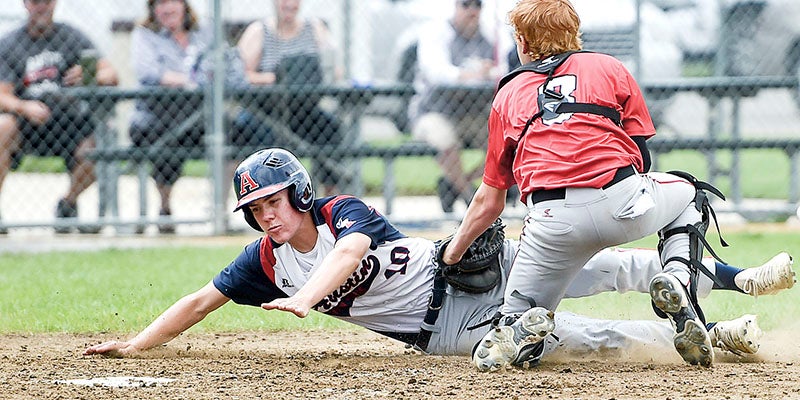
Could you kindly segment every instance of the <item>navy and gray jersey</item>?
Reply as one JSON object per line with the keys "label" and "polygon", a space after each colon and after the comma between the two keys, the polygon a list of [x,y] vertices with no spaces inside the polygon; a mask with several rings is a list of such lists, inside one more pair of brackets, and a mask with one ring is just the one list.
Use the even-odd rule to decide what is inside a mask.
{"label": "navy and gray jersey", "polygon": [[315,247],[308,253],[300,253],[287,244],[277,244],[268,237],[263,237],[247,245],[237,258],[213,279],[215,287],[236,303],[255,306],[295,294],[308,280],[320,265],[325,256],[331,252],[338,239],[357,231],[371,238],[370,248],[353,274],[337,289],[314,306],[315,310],[378,332],[409,333],[419,332],[433,284],[434,268],[433,259],[434,243],[426,239],[406,237],[390,224],[386,218],[357,198],[349,196],[335,196],[315,200],[310,212],[319,234]]}

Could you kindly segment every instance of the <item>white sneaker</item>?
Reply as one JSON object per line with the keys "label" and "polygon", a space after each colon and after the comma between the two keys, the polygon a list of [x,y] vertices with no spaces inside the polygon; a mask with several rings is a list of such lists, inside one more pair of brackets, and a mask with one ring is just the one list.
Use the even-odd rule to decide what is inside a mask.
{"label": "white sneaker", "polygon": [[685,288],[676,277],[671,274],[662,272],[654,276],[650,283],[650,294],[654,305],[668,316],[676,332],[673,339],[675,348],[685,361],[690,364],[708,367],[712,365],[714,357],[711,340],[705,326],[690,303],[688,294]]}
{"label": "white sneaker", "polygon": [[484,372],[489,372],[513,366],[524,368],[529,368],[537,365],[543,353],[544,346],[543,339],[552,333],[555,327],[553,312],[541,307],[535,307],[526,311],[510,325],[498,326],[489,331],[478,344],[473,352],[473,361],[479,371]]}
{"label": "white sneaker", "polygon": [[709,333],[713,346],[726,351],[742,356],[746,354],[753,354],[757,352],[760,346],[759,340],[763,333],[757,323],[757,317],[754,315],[745,315],[734,320],[717,322],[711,329]]}
{"label": "white sneaker", "polygon": [[759,267],[745,269],[734,277],[734,281],[743,291],[757,298],[760,295],[766,295],[775,294],[779,291],[793,287],[796,280],[795,273],[792,268],[793,260],[791,256],[785,252],[781,252]]}

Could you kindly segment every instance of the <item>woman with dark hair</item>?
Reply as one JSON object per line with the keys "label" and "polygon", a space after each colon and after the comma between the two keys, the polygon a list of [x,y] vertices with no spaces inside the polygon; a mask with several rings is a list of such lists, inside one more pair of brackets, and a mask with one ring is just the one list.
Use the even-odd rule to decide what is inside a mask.
{"label": "woman with dark hair", "polygon": [[[138,83],[143,86],[161,86],[191,89],[209,83],[211,67],[209,58],[204,55],[212,48],[213,32],[209,27],[202,26],[192,7],[184,0],[148,0],[148,15],[134,30],[132,35],[131,58]],[[130,137],[135,146],[157,145],[180,151],[162,151],[160,157],[153,160],[153,176],[160,195],[160,216],[171,216],[170,196],[174,184],[180,176],[183,162],[190,156],[190,149],[204,146],[204,121],[198,110],[202,110],[202,104],[183,100],[167,99],[163,100],[141,100],[137,104],[130,128]],[[227,141],[237,147],[267,145],[271,138],[270,130],[246,111],[240,110],[231,121],[232,129],[225,129],[233,135]],[[226,87],[247,86],[241,61],[235,49],[226,52]],[[171,224],[159,224],[160,233],[174,233],[175,227]]]}

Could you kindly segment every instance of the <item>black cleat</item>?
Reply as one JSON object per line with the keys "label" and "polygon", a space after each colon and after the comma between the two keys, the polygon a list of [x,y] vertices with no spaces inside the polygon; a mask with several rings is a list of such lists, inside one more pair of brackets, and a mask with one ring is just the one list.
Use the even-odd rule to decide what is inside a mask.
{"label": "black cleat", "polygon": [[657,308],[666,313],[676,331],[674,338],[674,344],[677,351],[686,362],[693,365],[700,365],[704,367],[710,367],[713,363],[714,355],[709,334],[689,301],[689,297],[686,289],[677,278],[670,274],[661,272],[650,281],[650,293],[654,304]]}

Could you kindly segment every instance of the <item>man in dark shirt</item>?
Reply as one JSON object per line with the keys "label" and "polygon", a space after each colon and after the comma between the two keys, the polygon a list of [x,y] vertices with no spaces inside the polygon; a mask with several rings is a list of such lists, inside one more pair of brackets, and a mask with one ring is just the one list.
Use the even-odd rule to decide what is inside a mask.
{"label": "man in dark shirt", "polygon": [[[57,218],[77,218],[77,198],[94,180],[93,164],[85,156],[86,152],[94,147],[93,127],[88,108],[85,104],[68,99],[58,93],[60,88],[80,85],[90,78],[100,85],[116,85],[118,80],[116,71],[106,59],[100,57],[96,62],[96,71],[84,71],[80,64],[82,54],[97,51],[89,39],[72,26],[52,21],[57,0],[23,0],[29,16],[25,25],[12,31],[0,40],[0,190],[7,173],[18,164],[23,154],[33,154],[47,156],[60,156],[64,159],[70,175],[70,186],[68,192],[58,203],[56,213]],[[56,228],[58,233],[68,233],[70,228]],[[93,229],[81,229],[86,233]]]}

